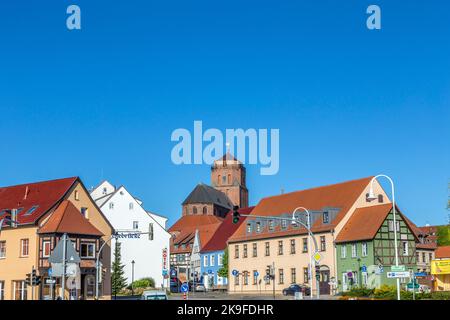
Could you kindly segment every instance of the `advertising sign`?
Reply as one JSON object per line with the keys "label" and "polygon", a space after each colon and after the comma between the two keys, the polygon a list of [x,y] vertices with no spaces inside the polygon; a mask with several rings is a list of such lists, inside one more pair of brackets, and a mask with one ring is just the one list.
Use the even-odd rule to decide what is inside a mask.
{"label": "advertising sign", "polygon": [[446,274],[450,274],[450,259],[446,259],[442,260],[433,260],[431,263],[431,274],[436,275]]}
{"label": "advertising sign", "polygon": [[168,252],[167,248],[163,248],[162,253],[162,268],[163,276],[167,275],[169,267],[168,264]]}

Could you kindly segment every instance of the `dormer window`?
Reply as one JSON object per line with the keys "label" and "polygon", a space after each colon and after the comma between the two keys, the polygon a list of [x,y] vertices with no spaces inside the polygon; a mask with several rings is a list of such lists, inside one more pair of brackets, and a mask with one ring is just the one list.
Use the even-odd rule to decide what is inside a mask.
{"label": "dormer window", "polygon": [[323,222],[324,224],[328,224],[329,222],[329,213],[330,212],[327,211],[323,212]]}
{"label": "dormer window", "polygon": [[194,206],[193,209],[193,214],[197,214],[197,207]]}
{"label": "dormer window", "polygon": [[256,232],[261,232],[261,222],[257,221],[259,222],[256,222]]}
{"label": "dormer window", "polygon": [[247,226],[247,233],[251,233],[252,229],[252,227],[250,223],[248,223]]}
{"label": "dormer window", "polygon": [[282,221],[281,219],[281,225],[282,229],[286,229],[287,227],[287,220],[283,219]]}
{"label": "dormer window", "polygon": [[378,201],[379,203],[383,203],[384,202],[383,195],[381,194],[379,195],[378,196]]}
{"label": "dormer window", "polygon": [[269,231],[273,231],[274,229],[274,222],[273,220],[269,220],[268,227]]}

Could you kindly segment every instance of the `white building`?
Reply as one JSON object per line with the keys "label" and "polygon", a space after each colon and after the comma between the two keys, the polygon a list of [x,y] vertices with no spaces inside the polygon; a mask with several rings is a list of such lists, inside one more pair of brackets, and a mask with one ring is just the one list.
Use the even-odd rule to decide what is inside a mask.
{"label": "white building", "polygon": [[117,232],[126,231],[131,231],[150,232],[150,234],[144,234],[137,238],[119,238],[118,240],[113,239],[111,244],[112,250],[112,254],[111,261],[114,261],[114,250],[116,241],[121,242],[121,248],[122,262],[125,266],[125,275],[128,283],[132,283],[132,276],[133,270],[132,261],[134,261],[134,281],[146,277],[152,277],[155,281],[155,287],[168,287],[169,283],[163,276],[163,252],[165,249],[166,255],[166,270],[169,271],[170,243],[170,235],[166,230],[166,226],[167,218],[145,210],[142,205],[142,201],[134,197],[122,186],[117,188],[107,181],[104,181],[90,192],[91,196],[94,200]]}

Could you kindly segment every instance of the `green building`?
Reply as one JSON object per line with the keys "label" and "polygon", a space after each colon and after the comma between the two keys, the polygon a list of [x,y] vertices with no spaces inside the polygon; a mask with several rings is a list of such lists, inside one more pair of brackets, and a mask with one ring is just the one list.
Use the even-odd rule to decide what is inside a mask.
{"label": "green building", "polygon": [[[391,272],[391,266],[395,265],[394,234],[393,205],[389,204],[379,205],[356,209],[336,238],[336,244],[338,287],[340,292],[349,290],[353,287],[379,288],[383,284],[396,286],[396,279],[387,277],[387,272]],[[416,272],[416,236],[412,230],[408,220],[403,215],[396,207],[396,221],[399,265],[404,265],[407,272],[412,269]],[[410,278],[400,278],[403,288]]]}

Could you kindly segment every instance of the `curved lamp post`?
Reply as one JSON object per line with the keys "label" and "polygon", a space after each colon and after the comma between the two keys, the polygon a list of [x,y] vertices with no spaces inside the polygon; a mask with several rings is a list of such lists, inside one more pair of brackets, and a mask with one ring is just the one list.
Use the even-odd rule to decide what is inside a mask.
{"label": "curved lamp post", "polygon": [[[398,254],[397,231],[396,213],[395,198],[395,192],[394,183],[392,179],[388,176],[383,174],[380,174],[374,177],[373,177],[370,183],[370,187],[369,194],[367,198],[369,200],[373,200],[377,199],[377,197],[374,193],[373,186],[375,180],[380,177],[384,177],[384,178],[388,179],[391,185],[392,200],[393,208],[393,213],[394,235],[394,239],[395,261],[395,265],[398,266]],[[401,300],[400,291],[400,279],[396,277],[397,291],[397,300]]]}

